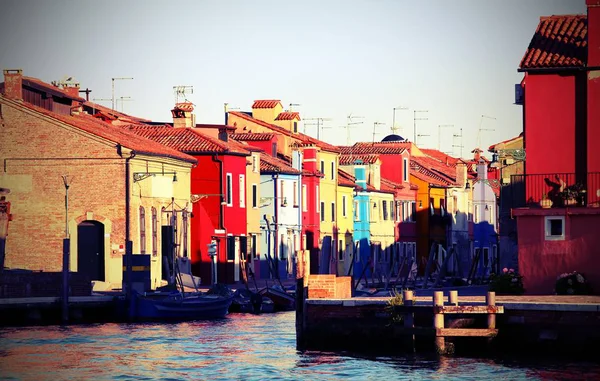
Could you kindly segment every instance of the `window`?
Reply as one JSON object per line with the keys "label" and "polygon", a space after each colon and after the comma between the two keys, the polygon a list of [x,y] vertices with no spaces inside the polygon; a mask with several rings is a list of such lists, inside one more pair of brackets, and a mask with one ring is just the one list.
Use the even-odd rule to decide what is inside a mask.
{"label": "window", "polygon": [[479,222],[479,205],[475,205],[474,212],[474,222],[477,223]]}
{"label": "window", "polygon": [[319,205],[320,196],[319,191],[319,185],[316,185],[316,200],[315,204],[316,208],[316,212],[318,213],[320,212]]}
{"label": "window", "polygon": [[394,221],[395,219],[395,214],[394,201],[393,201],[389,203],[390,209],[390,220]]}
{"label": "window", "polygon": [[299,132],[297,130],[298,126],[298,122],[296,121],[294,121],[293,124],[293,132],[295,133]]}
{"label": "window", "polygon": [[257,257],[257,236],[256,234],[252,234],[251,237],[251,249],[252,259],[258,258]]}
{"label": "window", "polygon": [[338,247],[338,260],[340,261],[344,261],[344,256],[343,241],[341,240],[339,240]]}
{"label": "window", "polygon": [[277,196],[281,206],[286,206],[285,198],[284,185],[284,180],[280,180],[279,183],[278,194]]}
{"label": "window", "polygon": [[334,180],[335,178],[335,162],[332,161],[331,164],[331,180]]}
{"label": "window", "polygon": [[565,240],[565,216],[545,216],[545,240]]}
{"label": "window", "polygon": [[333,223],[336,219],[335,218],[335,204],[333,201],[331,204],[331,220]]}
{"label": "window", "polygon": [[143,206],[140,206],[139,214],[140,234],[140,253],[145,255],[146,251],[146,238],[145,217],[145,210]]}
{"label": "window", "polygon": [[360,221],[360,214],[359,203],[358,201],[354,201],[354,221]]}
{"label": "window", "polygon": [[235,237],[231,236],[227,236],[227,261],[234,261],[235,259]]}
{"label": "window", "polygon": [[273,143],[272,144],[272,155],[270,156],[274,157],[277,157],[277,143],[275,142]]}
{"label": "window", "polygon": [[240,258],[243,262],[248,260],[247,252],[248,254],[248,240],[246,236],[241,236],[239,237],[240,247]]}
{"label": "window", "polygon": [[343,195],[342,198],[342,216],[345,217],[346,217],[346,205],[347,199],[346,195]]}
{"label": "window", "polygon": [[403,160],[403,180],[404,182],[408,182],[409,180],[408,181],[409,176],[408,171],[408,160],[409,159],[405,158]]}
{"label": "window", "polygon": [[320,169],[322,174],[325,174],[325,165],[323,160],[321,160],[320,163]]}
{"label": "window", "polygon": [[355,261],[356,263],[360,263],[360,241],[355,241],[355,246],[354,244],[355,250]]}
{"label": "window", "polygon": [[187,244],[188,238],[188,214],[187,210],[183,210],[182,215],[182,224],[183,236],[182,241],[183,255],[184,257],[188,257],[188,248]]}
{"label": "window", "polygon": [[245,175],[239,175],[239,202],[240,208],[245,208]]}
{"label": "window", "polygon": [[457,196],[453,196],[453,213],[456,214],[457,214],[459,210],[458,205],[458,201]]}
{"label": "window", "polygon": [[302,208],[303,212],[307,212],[307,189],[305,184],[303,184],[302,187],[302,204],[303,204]]}
{"label": "window", "polygon": [[158,252],[157,235],[158,229],[157,212],[155,207],[152,207],[151,211],[152,215],[152,254],[153,256],[157,256]]}
{"label": "window", "polygon": [[252,171],[253,173],[257,173],[258,171],[258,159],[256,155],[254,154],[252,154]]}
{"label": "window", "polygon": [[324,202],[320,202],[320,210],[321,222],[324,222],[325,220],[324,208],[325,208]]}
{"label": "window", "polygon": [[287,247],[285,237],[286,239],[285,234],[281,234],[280,237],[280,256],[279,256],[281,260],[285,260],[287,257]]}
{"label": "window", "polygon": [[484,249],[483,247],[483,264],[486,269],[489,265],[489,247],[485,247]]}
{"label": "window", "polygon": [[257,201],[258,203],[257,190],[257,184],[252,184],[252,206],[253,208],[257,208],[258,206]]}
{"label": "window", "polygon": [[293,184],[293,205],[294,207],[298,207],[298,185],[297,181],[294,181]]}
{"label": "window", "polygon": [[382,204],[383,220],[388,220],[388,216],[387,201],[383,199]]}
{"label": "window", "polygon": [[430,198],[430,212],[432,215],[435,214],[435,207],[434,198]]}
{"label": "window", "polygon": [[226,178],[226,200],[227,206],[231,207],[232,205],[232,175],[231,173],[227,173]]}
{"label": "window", "polygon": [[411,206],[410,221],[412,222],[416,222],[416,215],[417,217],[416,208],[416,202],[411,202],[412,208]]}

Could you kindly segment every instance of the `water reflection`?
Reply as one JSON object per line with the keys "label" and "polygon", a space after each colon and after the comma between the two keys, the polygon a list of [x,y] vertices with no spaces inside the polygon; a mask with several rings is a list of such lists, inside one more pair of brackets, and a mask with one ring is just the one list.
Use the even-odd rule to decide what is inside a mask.
{"label": "water reflection", "polygon": [[174,324],[98,324],[85,326],[10,328],[0,329],[0,379],[36,379],[40,380],[105,379],[161,379],[166,380],[199,379],[224,380],[235,379],[254,380],[277,379],[336,379],[399,379],[416,380],[423,379],[458,380],[481,379],[536,379],[543,380],[574,379],[600,379],[600,367],[596,364],[578,364],[541,360],[528,363],[518,360],[496,360],[469,358],[426,356],[412,356],[384,357],[359,355],[351,353],[299,352],[295,350],[294,313],[281,313],[266,315],[235,314],[218,321],[202,321]]}

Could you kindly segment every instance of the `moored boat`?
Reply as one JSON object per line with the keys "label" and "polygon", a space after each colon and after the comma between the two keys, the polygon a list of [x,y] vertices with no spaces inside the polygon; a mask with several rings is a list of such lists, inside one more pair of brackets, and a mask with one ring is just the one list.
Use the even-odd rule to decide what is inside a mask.
{"label": "moored boat", "polygon": [[184,294],[178,291],[166,294],[161,292],[142,295],[143,294],[136,294],[134,303],[136,320],[188,320],[203,319],[224,318],[228,313],[229,308],[233,300],[233,296],[225,296],[210,294]]}
{"label": "moored boat", "polygon": [[273,301],[275,309],[279,311],[290,311],[295,309],[295,296],[285,291],[285,290],[274,287],[267,287],[260,290],[259,293],[261,295],[267,297]]}

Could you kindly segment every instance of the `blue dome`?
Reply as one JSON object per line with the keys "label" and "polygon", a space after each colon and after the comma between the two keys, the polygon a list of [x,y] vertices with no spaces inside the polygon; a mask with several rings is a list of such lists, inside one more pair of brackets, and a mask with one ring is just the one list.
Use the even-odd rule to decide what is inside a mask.
{"label": "blue dome", "polygon": [[404,141],[405,139],[400,136],[395,134],[391,134],[382,139],[382,142],[387,142],[400,141]]}

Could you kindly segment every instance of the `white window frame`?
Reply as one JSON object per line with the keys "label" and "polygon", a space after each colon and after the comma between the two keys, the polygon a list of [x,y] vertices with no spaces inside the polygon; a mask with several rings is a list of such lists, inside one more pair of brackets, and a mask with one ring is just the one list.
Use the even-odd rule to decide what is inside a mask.
{"label": "white window frame", "polygon": [[240,174],[239,177],[239,188],[240,186],[239,193],[239,202],[240,208],[245,208],[246,201],[245,176],[246,175]]}
{"label": "white window frame", "polygon": [[233,203],[232,190],[232,174],[227,172],[226,177],[226,204],[228,207],[232,207]]}
{"label": "white window frame", "polygon": [[[565,240],[566,234],[566,221],[565,216],[544,216],[544,230],[545,240]],[[562,235],[551,235],[551,221],[559,219],[562,223]]]}
{"label": "white window frame", "polygon": [[307,212],[307,188],[306,184],[302,184],[302,208],[303,212]]}
{"label": "white window frame", "polygon": [[297,181],[293,181],[293,205],[294,207],[298,207],[298,183]]}

